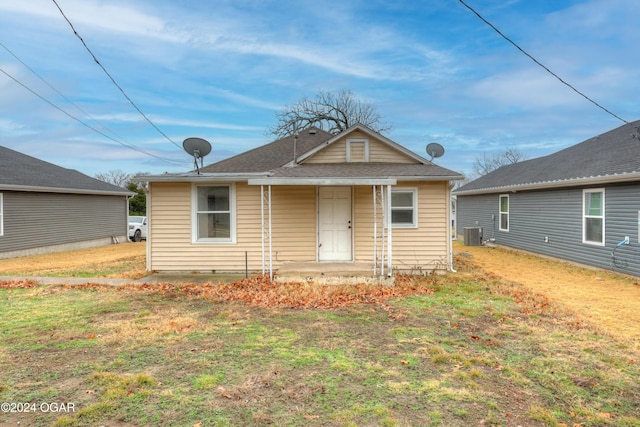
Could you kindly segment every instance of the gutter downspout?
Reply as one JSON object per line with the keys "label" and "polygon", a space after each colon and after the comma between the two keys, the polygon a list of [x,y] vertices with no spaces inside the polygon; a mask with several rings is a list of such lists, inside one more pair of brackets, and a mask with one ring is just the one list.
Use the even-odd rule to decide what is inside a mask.
{"label": "gutter downspout", "polygon": [[451,219],[451,188],[452,187],[448,186],[447,193],[447,209],[446,207],[447,227],[448,231],[447,233],[448,239],[447,243],[449,262],[449,270],[453,273],[457,273],[453,266],[453,235]]}

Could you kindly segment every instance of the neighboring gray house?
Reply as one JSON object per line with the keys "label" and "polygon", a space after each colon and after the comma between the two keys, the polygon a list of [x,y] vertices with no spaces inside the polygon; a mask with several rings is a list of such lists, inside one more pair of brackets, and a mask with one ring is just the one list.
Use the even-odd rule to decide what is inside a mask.
{"label": "neighboring gray house", "polygon": [[110,244],[115,241],[126,242],[128,222],[128,197],[134,193],[87,176],[77,171],[63,168],[0,146],[0,258],[5,258]]}
{"label": "neighboring gray house", "polygon": [[[502,167],[456,190],[457,202],[457,235],[463,235],[465,228],[480,227],[484,240],[494,239],[499,244],[633,275],[640,276],[640,251],[639,240],[640,218],[640,121],[625,125],[550,155]],[[628,237],[628,244],[621,243]]]}

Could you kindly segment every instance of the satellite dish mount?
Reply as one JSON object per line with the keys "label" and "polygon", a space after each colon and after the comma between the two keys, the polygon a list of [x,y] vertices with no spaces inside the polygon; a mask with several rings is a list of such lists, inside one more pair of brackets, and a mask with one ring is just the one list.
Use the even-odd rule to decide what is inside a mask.
{"label": "satellite dish mount", "polygon": [[[195,169],[199,175],[200,173],[200,167],[203,167],[203,158],[211,152],[211,144],[207,141],[201,138],[194,137],[190,137],[183,141],[183,146],[184,150],[194,158],[194,171]],[[198,166],[198,159],[200,159],[200,166]]]}
{"label": "satellite dish mount", "polygon": [[435,158],[438,158],[444,155],[445,151],[444,147],[438,143],[432,142],[433,143],[429,143],[426,147],[426,151],[431,157],[430,161],[431,161]]}

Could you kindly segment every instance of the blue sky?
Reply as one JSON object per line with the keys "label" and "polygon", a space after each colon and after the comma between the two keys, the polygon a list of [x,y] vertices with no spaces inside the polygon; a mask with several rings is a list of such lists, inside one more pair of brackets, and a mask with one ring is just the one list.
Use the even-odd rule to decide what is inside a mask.
{"label": "blue sky", "polygon": [[[155,0],[56,0],[97,58],[140,109],[169,139],[157,131],[136,111],[93,60],[51,0],[0,1],[0,127],[0,145],[91,175],[117,169],[130,173],[180,172],[191,168],[193,161],[180,149],[184,138],[195,136],[209,140],[214,148],[204,163],[217,161],[270,141],[265,131],[275,123],[275,113],[304,96],[312,96],[319,90],[349,90],[374,106],[393,129],[386,136],[422,155],[428,142],[439,142],[447,151],[437,164],[467,174],[475,158],[517,147],[531,158],[551,153],[624,124],[569,89],[508,43],[457,0],[401,1],[362,0],[320,1],[215,0],[205,1]],[[464,0],[534,57],[588,96],[628,122],[639,118],[640,70],[640,3],[636,0]],[[63,110],[120,142],[92,131],[34,95],[5,74],[9,75]],[[58,91],[36,77],[23,62]]]}

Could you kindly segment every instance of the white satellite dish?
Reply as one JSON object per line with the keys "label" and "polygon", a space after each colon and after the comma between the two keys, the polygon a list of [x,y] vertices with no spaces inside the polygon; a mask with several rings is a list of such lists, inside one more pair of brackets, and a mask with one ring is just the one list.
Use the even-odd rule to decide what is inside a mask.
{"label": "white satellite dish", "polygon": [[426,151],[431,157],[431,159],[441,157],[445,152],[445,150],[443,146],[437,143],[434,142],[430,143],[426,146]]}
{"label": "white satellite dish", "polygon": [[183,147],[185,151],[189,154],[194,157],[194,163],[195,169],[199,175],[200,172],[198,165],[198,159],[200,159],[200,167],[203,167],[203,158],[210,153],[212,148],[210,143],[204,139],[196,137],[186,138],[183,142]]}

